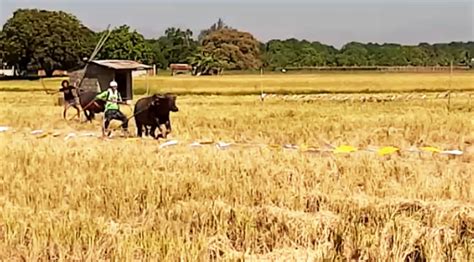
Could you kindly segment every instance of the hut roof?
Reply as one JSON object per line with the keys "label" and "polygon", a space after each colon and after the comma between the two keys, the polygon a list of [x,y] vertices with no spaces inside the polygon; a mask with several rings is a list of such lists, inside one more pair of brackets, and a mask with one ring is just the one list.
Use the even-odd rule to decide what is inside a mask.
{"label": "hut roof", "polygon": [[127,60],[93,60],[92,63],[105,67],[106,67],[117,70],[133,70],[148,69],[152,68],[151,66],[139,63],[135,61]]}

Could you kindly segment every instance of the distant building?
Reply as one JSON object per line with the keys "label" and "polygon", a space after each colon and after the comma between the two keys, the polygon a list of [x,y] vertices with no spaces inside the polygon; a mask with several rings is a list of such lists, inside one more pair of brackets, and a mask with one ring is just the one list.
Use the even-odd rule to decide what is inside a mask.
{"label": "distant building", "polygon": [[14,66],[10,67],[8,67],[8,63],[5,62],[4,63],[2,58],[0,58],[0,77],[4,77],[6,76],[10,77],[15,75],[15,68]]}
{"label": "distant building", "polygon": [[[67,76],[68,74],[69,73],[65,70],[54,70],[52,76]],[[46,74],[45,70],[38,70],[38,73],[37,71],[38,76],[42,76],[42,77],[46,76]]]}
{"label": "distant building", "polygon": [[7,68],[1,69],[0,70],[0,77],[7,76],[14,76],[15,72],[15,70],[13,66],[11,69],[5,69]]}
{"label": "distant building", "polygon": [[191,65],[187,64],[170,64],[171,75],[173,75],[173,76],[179,73],[192,73],[193,68]]}

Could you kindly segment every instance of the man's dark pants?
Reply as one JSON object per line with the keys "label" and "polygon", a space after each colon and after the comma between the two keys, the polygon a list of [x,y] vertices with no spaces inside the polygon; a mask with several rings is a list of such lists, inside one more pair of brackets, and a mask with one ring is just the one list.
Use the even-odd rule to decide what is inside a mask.
{"label": "man's dark pants", "polygon": [[125,131],[127,131],[128,127],[128,120],[126,116],[121,112],[118,110],[114,109],[110,109],[106,111],[104,115],[104,130],[108,130],[109,125],[111,120],[118,120],[122,122],[122,129]]}

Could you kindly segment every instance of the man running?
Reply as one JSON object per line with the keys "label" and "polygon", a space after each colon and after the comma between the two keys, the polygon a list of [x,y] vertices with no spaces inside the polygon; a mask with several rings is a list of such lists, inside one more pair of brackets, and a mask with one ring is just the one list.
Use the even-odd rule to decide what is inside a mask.
{"label": "man running", "polygon": [[67,110],[71,107],[74,107],[77,111],[77,115],[79,120],[80,118],[80,109],[75,95],[73,91],[77,90],[76,89],[73,85],[72,87],[67,80],[63,80],[61,84],[61,89],[60,87],[59,91],[64,93],[64,105],[63,118],[66,119]]}
{"label": "man running", "polygon": [[119,108],[119,104],[126,104],[122,100],[121,96],[117,89],[118,86],[116,81],[111,81],[107,90],[97,95],[96,98],[102,100],[106,102],[105,106],[104,119],[102,130],[102,136],[110,136],[111,132],[108,129],[111,119],[120,120],[122,123],[121,127],[125,135],[129,134],[128,133],[128,120],[126,116],[121,112]]}

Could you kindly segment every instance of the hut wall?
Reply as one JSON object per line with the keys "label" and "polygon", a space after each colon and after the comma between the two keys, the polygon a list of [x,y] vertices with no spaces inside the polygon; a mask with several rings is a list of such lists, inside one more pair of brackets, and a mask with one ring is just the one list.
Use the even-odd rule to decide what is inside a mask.
{"label": "hut wall", "polygon": [[[90,64],[87,71],[86,76],[87,79],[95,79],[96,81],[96,85],[99,84],[100,90],[101,91],[105,91],[109,87],[109,83],[115,78],[115,74],[114,70],[107,68],[95,65],[96,64]],[[95,86],[94,89],[96,88]]]}
{"label": "hut wall", "polygon": [[115,74],[113,70],[95,65],[90,63],[84,76],[84,70],[84,69],[72,72],[70,75],[70,82],[78,85],[82,78],[84,77],[80,89],[80,92],[89,91],[94,91],[98,92],[106,90],[108,88],[109,84],[114,78]]}
{"label": "hut wall", "polygon": [[[118,85],[118,89],[122,96],[124,100],[133,100],[133,94],[132,85],[133,87],[132,70],[115,70],[90,63],[88,67],[81,85],[79,92],[83,92],[90,91],[100,92],[105,90],[109,87],[109,83],[113,80],[117,81]],[[84,69],[76,71],[70,73],[70,83],[76,83],[77,86],[83,77],[84,73]]]}

